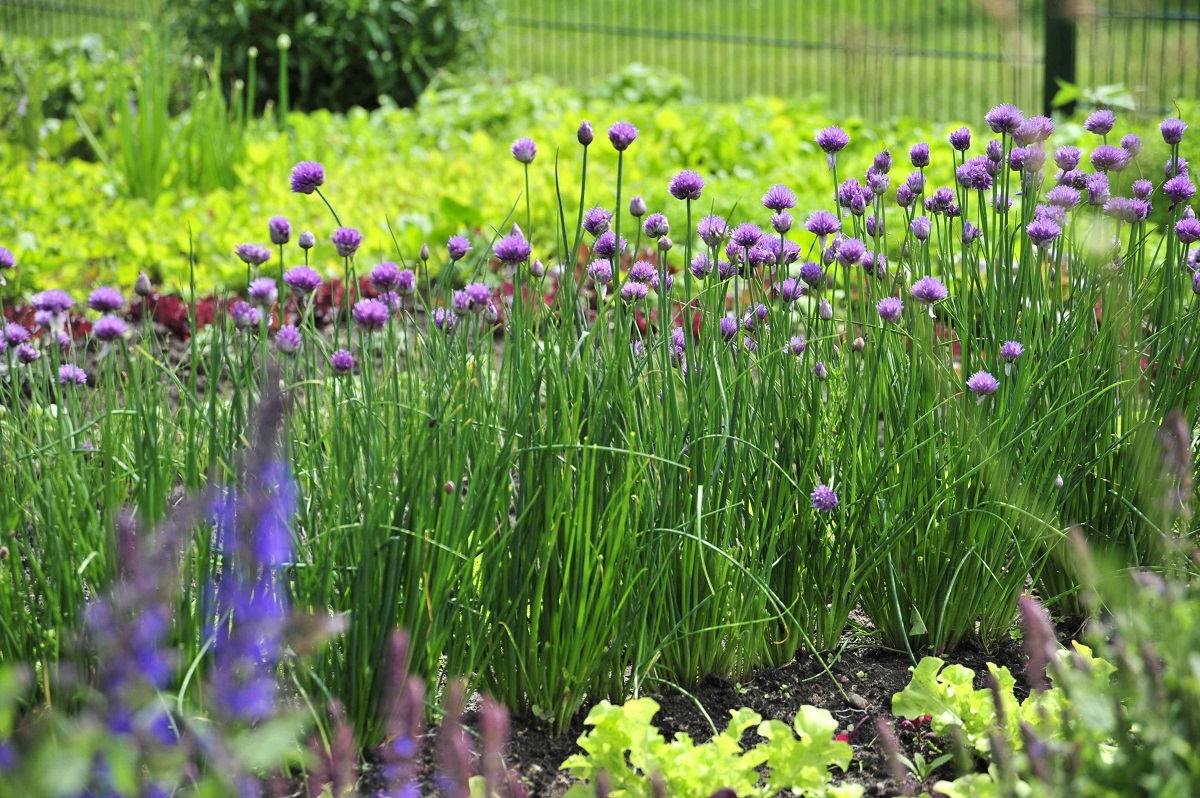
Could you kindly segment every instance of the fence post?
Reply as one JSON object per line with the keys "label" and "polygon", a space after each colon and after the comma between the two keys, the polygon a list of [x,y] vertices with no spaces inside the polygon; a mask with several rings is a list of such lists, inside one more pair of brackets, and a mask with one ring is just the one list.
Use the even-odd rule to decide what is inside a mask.
{"label": "fence post", "polygon": [[[1071,0],[1044,0],[1044,64],[1043,97],[1044,112],[1048,117],[1052,111],[1052,101],[1058,90],[1056,78],[1071,83],[1076,83],[1076,49],[1077,33],[1075,15],[1075,3]],[[1068,114],[1074,112],[1075,102],[1070,102],[1061,109]]]}

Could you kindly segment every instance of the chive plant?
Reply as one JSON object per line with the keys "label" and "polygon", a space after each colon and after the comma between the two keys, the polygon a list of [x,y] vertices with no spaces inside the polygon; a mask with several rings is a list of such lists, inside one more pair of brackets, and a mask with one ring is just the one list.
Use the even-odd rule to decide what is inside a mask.
{"label": "chive plant", "polygon": [[[1005,635],[1027,586],[1071,609],[1080,582],[1062,541],[1077,526],[1108,559],[1139,568],[1159,564],[1164,540],[1195,532],[1192,520],[1164,510],[1154,459],[1163,422],[1197,406],[1199,283],[1193,246],[1200,239],[1177,119],[1161,126],[1171,153],[1161,180],[1134,179],[1138,142],[1050,150],[1052,122],[1000,105],[986,119],[995,136],[974,156],[969,129],[954,130],[955,185],[927,185],[928,144],[909,149],[910,173],[900,180],[889,152],[877,154],[860,182],[842,156],[849,136],[836,127],[816,135],[831,172],[827,207],[801,209],[785,185],[770,186],[759,205],[721,204],[697,172],[684,170],[669,183],[675,207],[651,208],[620,184],[637,152],[635,127],[619,122],[608,133],[614,152],[597,152],[590,123],[582,124],[578,207],[570,207],[557,180],[557,229],[529,231],[528,171],[542,167],[532,140],[514,143],[526,229],[507,219],[491,230],[363,268],[362,235],[338,218],[322,164],[304,161],[293,170],[290,187],[327,205],[343,279],[330,286],[309,263],[316,236],[300,233],[301,266],[286,219],[269,220],[271,248],[241,244],[249,298],[218,297],[212,324],[201,330],[193,295],[187,355],[171,357],[150,323],[157,296],[139,289],[138,324],[126,327],[123,297],[93,293],[91,334],[72,339],[71,297],[60,292],[37,296],[40,333],[8,325],[0,483],[0,659],[32,661],[51,671],[69,619],[116,575],[112,521],[130,499],[149,520],[163,517],[180,492],[226,481],[253,430],[253,406],[279,382],[293,399],[281,447],[297,492],[292,549],[279,575],[294,606],[347,618],[345,628],[296,679],[307,695],[340,700],[359,740],[379,741],[387,730],[376,708],[388,689],[386,660],[396,628],[410,631],[406,668],[431,683],[462,676],[514,709],[564,729],[584,701],[622,699],[656,683],[688,687],[836,649],[858,607],[881,642],[912,654]],[[222,574],[222,535],[212,522],[193,528],[173,629],[181,691],[200,702],[213,669],[213,601],[200,589]],[[615,191],[588,184],[588,164],[602,157],[618,161]]]}

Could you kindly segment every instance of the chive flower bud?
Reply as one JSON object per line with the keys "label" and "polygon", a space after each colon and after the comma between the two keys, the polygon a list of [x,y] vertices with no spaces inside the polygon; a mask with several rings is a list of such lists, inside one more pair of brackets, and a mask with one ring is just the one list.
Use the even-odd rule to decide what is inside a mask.
{"label": "chive flower bud", "polygon": [[582,146],[587,147],[593,142],[594,138],[593,128],[591,122],[586,120],[581,122],[577,132],[577,139]]}
{"label": "chive flower bud", "polygon": [[294,354],[301,348],[302,342],[302,336],[299,330],[293,325],[285,325],[278,330],[275,339],[275,345],[278,351],[285,354]]}
{"label": "chive flower bud", "polygon": [[1175,118],[1168,118],[1160,124],[1160,132],[1165,143],[1172,146],[1180,144],[1184,133],[1188,126],[1181,119]]}
{"label": "chive flower bud", "polygon": [[791,337],[787,349],[788,352],[798,357],[805,351],[807,344],[805,340],[801,335]]}
{"label": "chive flower bud", "polygon": [[927,143],[921,142],[913,145],[910,149],[910,161],[914,168],[923,168],[928,166],[930,162],[930,149]]}
{"label": "chive flower bud", "polygon": [[833,319],[833,310],[831,304],[828,299],[822,298],[818,305],[818,315],[822,320],[829,321]]}
{"label": "chive flower bud", "polygon": [[636,138],[638,134],[638,129],[628,122],[618,121],[611,126],[608,132],[609,140],[616,151],[621,152],[626,150],[633,142]]}
{"label": "chive flower bud", "polygon": [[817,379],[823,381],[828,377],[828,370],[824,363],[819,361],[814,365],[813,372]]}
{"label": "chive flower bud", "polygon": [[330,363],[336,375],[345,375],[353,370],[355,362],[353,356],[347,349],[340,349],[330,354]]}
{"label": "chive flower bud", "polygon": [[[635,218],[640,218],[646,214],[647,208],[645,201],[640,195],[635,195],[630,199],[629,212]],[[603,224],[601,232],[607,229],[608,221],[611,217],[611,213],[603,217]],[[595,210],[601,210],[601,213],[608,214],[597,207]],[[591,233],[597,236],[599,233]],[[585,230],[587,228],[585,223]]]}
{"label": "chive flower bud", "polygon": [[665,215],[658,213],[654,213],[647,216],[643,224],[645,234],[652,239],[656,239],[669,233],[669,223]]}
{"label": "chive flower bud", "polygon": [[535,142],[531,139],[526,137],[518,139],[511,145],[511,154],[517,161],[525,165],[531,164],[535,158],[537,150]]}
{"label": "chive flower bud", "polygon": [[965,127],[959,127],[951,132],[948,137],[949,142],[954,149],[963,153],[971,147],[971,132],[969,128]]}
{"label": "chive flower bud", "polygon": [[307,230],[300,233],[298,237],[298,245],[305,250],[310,250],[315,247],[316,241],[315,235],[310,231]]}
{"label": "chive flower bud", "polygon": [[331,236],[331,240],[339,256],[345,258],[353,257],[361,244],[363,239],[361,234],[357,229],[348,227],[339,227]]}
{"label": "chive flower bud", "polygon": [[290,239],[291,227],[289,221],[285,217],[279,216],[274,216],[269,219],[268,224],[268,231],[271,242],[275,245],[280,246],[288,243]]}

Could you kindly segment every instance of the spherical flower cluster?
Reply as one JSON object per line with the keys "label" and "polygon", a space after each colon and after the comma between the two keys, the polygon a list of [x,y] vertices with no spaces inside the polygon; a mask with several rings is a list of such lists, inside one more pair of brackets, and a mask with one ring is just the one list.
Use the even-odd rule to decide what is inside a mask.
{"label": "spherical flower cluster", "polygon": [[1120,139],[1120,147],[1127,152],[1131,159],[1140,154],[1142,147],[1142,142],[1140,137],[1135,134],[1127,134]]}
{"label": "spherical flower cluster", "polygon": [[320,163],[309,161],[300,161],[293,169],[291,175],[291,188],[294,193],[311,194],[324,184],[325,178],[324,168]]}
{"label": "spherical flower cluster", "polygon": [[253,303],[259,306],[268,306],[274,303],[278,297],[278,293],[276,281],[271,278],[262,277],[252,280],[248,287],[248,296]]}
{"label": "spherical flower cluster", "polygon": [[437,308],[434,313],[433,317],[435,328],[444,333],[449,334],[457,323],[458,317],[452,312],[447,311],[445,308]]}
{"label": "spherical flower cluster", "polygon": [[925,216],[919,216],[914,218],[910,225],[911,231],[916,239],[922,243],[928,240],[931,233],[931,222],[929,218]]}
{"label": "spherical flower cluster", "polygon": [[837,194],[839,205],[858,217],[865,213],[867,203],[870,198],[870,192],[863,187],[856,179],[847,179],[838,188]]}
{"label": "spherical flower cluster", "polygon": [[526,137],[518,139],[511,145],[511,153],[516,160],[521,163],[527,165],[533,162],[535,158],[537,150],[535,142],[531,139]]}
{"label": "spherical flower cluster", "polygon": [[800,271],[800,276],[802,280],[812,288],[817,288],[821,285],[825,278],[825,271],[821,264],[809,261],[802,264]]}
{"label": "spherical flower cluster", "polygon": [[1169,157],[1164,164],[1164,176],[1168,179],[1181,174],[1188,174],[1189,168],[1189,162],[1185,159],[1180,157],[1174,158]]}
{"label": "spherical flower cluster", "polygon": [[588,269],[588,275],[596,285],[605,286],[611,285],[613,278],[613,270],[611,261],[604,259],[599,259],[591,263]]}
{"label": "spherical flower cluster", "polygon": [[862,241],[854,238],[846,238],[841,241],[837,251],[836,257],[839,263],[848,267],[860,262],[866,253],[866,248]]}
{"label": "spherical flower cluster", "polygon": [[315,234],[310,231],[306,230],[300,233],[298,237],[298,245],[305,250],[310,250],[314,248],[316,244]]}
{"label": "spherical flower cluster", "polygon": [[1027,225],[1026,232],[1033,244],[1040,248],[1045,248],[1060,236],[1061,230],[1058,224],[1051,220],[1043,218],[1044,219],[1035,219]]}
{"label": "spherical flower cluster", "polygon": [[1002,344],[999,350],[999,355],[1001,359],[1009,363],[1016,362],[1024,353],[1024,348],[1022,344],[1016,341],[1007,341]]}
{"label": "spherical flower cluster", "polygon": [[369,274],[369,279],[371,284],[377,292],[384,293],[397,290],[399,279],[399,268],[395,263],[383,262],[372,268]]}
{"label": "spherical flower cluster", "polygon": [[987,397],[993,394],[998,390],[999,386],[998,380],[992,375],[986,371],[980,370],[966,380],[966,387],[977,397],[977,401],[980,403]]}
{"label": "spherical flower cluster", "polygon": [[357,229],[348,227],[339,227],[331,236],[331,240],[339,256],[345,258],[349,258],[354,256],[362,242],[363,238],[361,234]]}
{"label": "spherical flower cluster", "polygon": [[803,354],[808,345],[802,336],[792,336],[787,347],[787,351],[798,357]]}
{"label": "spherical flower cluster", "polygon": [[456,235],[449,238],[447,242],[447,249],[450,259],[455,262],[462,259],[471,250],[471,245],[469,239],[464,236]]}
{"label": "spherical flower cluster", "polygon": [[631,281],[627,281],[621,286],[620,293],[622,299],[629,303],[632,303],[646,298],[650,288],[645,284]]}
{"label": "spherical flower cluster", "polygon": [[289,221],[285,217],[279,216],[274,216],[269,219],[268,224],[268,230],[270,239],[273,244],[279,246],[286,244],[290,240],[291,228]]}
{"label": "spherical flower cluster", "polygon": [[101,287],[94,290],[89,297],[87,303],[92,310],[102,313],[114,313],[123,309],[125,302],[124,296],[116,289],[109,287]]}
{"label": "spherical flower cluster", "polygon": [[652,239],[657,239],[667,235],[670,229],[669,222],[665,215],[658,213],[654,213],[647,216],[643,224],[643,228],[646,235]]}
{"label": "spherical flower cluster", "polygon": [[818,484],[811,496],[812,505],[815,510],[822,512],[830,512],[837,508],[839,501],[838,497],[834,491],[826,485],[822,484]]}
{"label": "spherical flower cluster", "polygon": [[58,372],[60,386],[82,386],[87,384],[88,378],[86,373],[83,369],[76,365],[70,364],[61,365]]}
{"label": "spherical flower cluster", "polygon": [[1052,206],[1058,207],[1068,211],[1073,209],[1080,203],[1080,195],[1078,191],[1068,186],[1062,185],[1053,188],[1047,193],[1046,198],[1047,202]]}
{"label": "spherical flower cluster", "polygon": [[763,239],[764,235],[761,229],[757,225],[747,222],[739,225],[731,234],[731,241],[744,249],[748,249],[756,245]]}
{"label": "spherical flower cluster", "polygon": [[648,261],[640,260],[633,263],[629,270],[628,275],[629,279],[633,281],[648,284],[655,273],[655,266]]}
{"label": "spherical flower cluster", "polygon": [[1080,151],[1076,147],[1070,146],[1063,146],[1056,149],[1054,155],[1054,161],[1058,168],[1064,171],[1068,171],[1076,169],[1080,161],[1081,155]]}
{"label": "spherical flower cluster", "polygon": [[1045,116],[1036,116],[1031,118],[1024,120],[1018,128],[1014,136],[1018,143],[1025,146],[1046,141],[1052,135],[1054,128],[1053,121]]}
{"label": "spherical flower cluster", "polygon": [[1108,200],[1103,207],[1104,213],[1108,216],[1124,223],[1133,224],[1144,220],[1149,214],[1150,206],[1148,202],[1122,197],[1115,197]]}
{"label": "spherical flower cluster", "polygon": [[275,345],[278,350],[285,354],[295,354],[301,348],[302,342],[302,336],[299,330],[293,325],[285,325],[278,330],[275,339]]}
{"label": "spherical flower cluster", "polygon": [[9,346],[16,347],[27,342],[30,336],[29,331],[21,324],[14,322],[8,322],[4,328],[5,340]]}
{"label": "spherical flower cluster", "polygon": [[1001,104],[991,109],[985,116],[985,121],[994,133],[1015,134],[1024,120],[1023,116],[1017,108],[1010,104]]}
{"label": "spherical flower cluster", "polygon": [[926,276],[918,280],[911,288],[911,295],[918,301],[926,305],[932,305],[945,299],[949,296],[948,291],[942,282],[931,276]]}
{"label": "spherical flower cluster", "polygon": [[668,191],[674,198],[681,200],[697,200],[701,198],[702,190],[705,184],[702,178],[694,170],[682,170],[669,182]]}
{"label": "spherical flower cluster", "polygon": [[508,266],[514,266],[528,261],[531,254],[531,246],[519,232],[513,232],[496,241],[493,252],[499,261]]}
{"label": "spherical flower cluster", "polygon": [[613,214],[598,205],[588,210],[584,215],[582,225],[585,231],[594,236],[599,236],[608,230]]}
{"label": "spherical flower cluster", "polygon": [[74,305],[74,300],[64,291],[60,289],[51,289],[32,295],[30,302],[37,310],[56,315],[66,314]]}
{"label": "spherical flower cluster", "polygon": [[780,300],[785,304],[791,304],[805,294],[805,287],[803,283],[795,278],[787,278],[780,283],[778,287],[778,295]]}
{"label": "spherical flower cluster", "polygon": [[729,234],[728,224],[723,217],[711,214],[701,219],[697,224],[697,233],[705,244],[710,247],[717,247]]}
{"label": "spherical flower cluster", "polygon": [[1184,244],[1191,244],[1200,241],[1200,220],[1193,217],[1188,217],[1179,220],[1175,227],[1175,231],[1178,238]]}
{"label": "spherical flower cluster", "polygon": [[284,282],[293,290],[300,294],[309,295],[318,289],[322,281],[320,275],[313,269],[307,266],[297,266],[287,270],[284,275]]}
{"label": "spherical flower cluster", "polygon": [[740,325],[736,318],[726,316],[721,318],[719,325],[719,333],[723,340],[727,341],[731,341],[735,339],[740,329]]}
{"label": "spherical flower cluster", "polygon": [[1120,172],[1128,166],[1131,160],[1129,154],[1123,149],[1109,145],[1102,145],[1094,150],[1090,156],[1093,167],[1100,172]]}
{"label": "spherical flower cluster", "polygon": [[1101,109],[1094,112],[1088,116],[1084,124],[1084,128],[1091,133],[1101,136],[1106,136],[1113,128],[1115,124],[1115,116],[1111,110]]}
{"label": "spherical flower cluster", "polygon": [[271,251],[266,247],[262,245],[254,243],[246,243],[238,245],[235,249],[235,253],[240,260],[249,265],[257,267],[270,260],[271,256]]}
{"label": "spherical flower cluster", "polygon": [[330,354],[330,363],[336,374],[341,375],[348,374],[354,367],[355,362],[351,353],[345,349],[340,349]]}
{"label": "spherical flower cluster", "polygon": [[1175,205],[1188,202],[1195,194],[1196,188],[1191,182],[1186,174],[1181,174],[1166,181],[1162,187],[1165,196]]}
{"label": "spherical flower cluster", "polygon": [[245,330],[257,326],[262,319],[262,314],[258,309],[253,307],[246,302],[241,300],[236,300],[229,308],[229,315],[236,328],[240,330]]}
{"label": "spherical flower cluster", "polygon": [[1103,206],[1109,198],[1110,194],[1108,178],[1106,174],[1099,173],[1087,176],[1085,184],[1088,204],[1095,207]]}
{"label": "spherical flower cluster", "polygon": [[899,298],[893,297],[886,297],[877,304],[877,311],[881,319],[885,322],[896,323],[901,319],[903,311],[903,303]]}
{"label": "spherical flower cluster", "polygon": [[390,310],[386,303],[377,299],[364,299],[355,303],[352,314],[355,323],[366,333],[378,332],[384,328],[390,316]]}
{"label": "spherical flower cluster", "polygon": [[[598,237],[593,247],[593,251],[601,258],[611,259],[618,255],[616,235],[614,231],[607,231]],[[626,250],[627,242],[623,236],[620,241],[620,250],[619,254],[623,255]]]}
{"label": "spherical flower cluster", "polygon": [[703,280],[711,273],[713,267],[712,262],[708,255],[704,253],[698,253],[692,260],[689,266],[691,273],[697,278]]}
{"label": "spherical flower cluster", "polygon": [[96,321],[92,329],[92,335],[96,339],[107,343],[123,339],[127,333],[127,326],[124,320],[115,316],[105,316]]}
{"label": "spherical flower cluster", "polygon": [[965,127],[960,127],[950,132],[948,137],[948,141],[955,150],[963,152],[969,149],[971,145],[971,132],[969,128]]}
{"label": "spherical flower cluster", "polygon": [[778,184],[773,186],[766,192],[762,198],[762,203],[764,207],[770,210],[778,212],[784,211],[796,207],[796,197],[793,191],[783,184]]}
{"label": "spherical flower cluster", "polygon": [[838,233],[841,229],[841,222],[835,215],[825,210],[818,210],[809,216],[805,224],[806,230],[817,237],[819,245],[824,248],[828,236]]}
{"label": "spherical flower cluster", "polygon": [[830,126],[818,132],[815,137],[816,144],[828,155],[834,155],[844,149],[850,142],[849,136],[842,128],[835,126]]}
{"label": "spherical flower cluster", "polygon": [[5,271],[15,268],[16,264],[15,255],[8,248],[0,246],[0,271]]}
{"label": "spherical flower cluster", "polygon": [[609,139],[613,147],[619,152],[625,151],[633,142],[636,138],[638,134],[638,129],[628,122],[618,121],[611,126],[608,132]]}
{"label": "spherical flower cluster", "polygon": [[930,149],[928,143],[921,142],[913,145],[910,149],[910,161],[914,168],[923,168],[928,166],[930,162]]}
{"label": "spherical flower cluster", "polygon": [[960,184],[968,188],[983,191],[989,190],[993,184],[993,176],[991,172],[990,162],[985,156],[980,156],[967,161],[956,170],[956,176]]}
{"label": "spherical flower cluster", "polygon": [[1160,131],[1165,143],[1174,146],[1180,144],[1184,133],[1188,126],[1181,119],[1175,118],[1169,118],[1160,123]]}
{"label": "spherical flower cluster", "polygon": [[40,351],[28,343],[24,343],[16,348],[16,353],[18,361],[23,364],[28,365],[34,363],[40,358]]}
{"label": "spherical flower cluster", "polygon": [[892,159],[890,150],[885,149],[874,156],[873,162],[870,168],[876,172],[885,175],[890,172],[892,165]]}

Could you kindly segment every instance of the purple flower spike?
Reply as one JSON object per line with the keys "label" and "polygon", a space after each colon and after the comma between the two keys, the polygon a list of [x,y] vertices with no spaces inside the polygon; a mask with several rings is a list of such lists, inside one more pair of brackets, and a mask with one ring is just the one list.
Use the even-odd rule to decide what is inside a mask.
{"label": "purple flower spike", "polygon": [[823,484],[818,484],[811,496],[812,505],[815,510],[822,512],[830,512],[837,508],[839,501],[838,497],[834,491],[829,487]]}
{"label": "purple flower spike", "polygon": [[702,178],[693,170],[683,170],[671,179],[668,188],[670,194],[678,200],[700,200],[705,183]]}
{"label": "purple flower spike", "polygon": [[587,147],[594,141],[594,132],[591,122],[586,120],[581,122],[577,132],[577,139],[582,146]]}
{"label": "purple flower spike", "polygon": [[535,158],[537,150],[535,142],[529,138],[521,138],[514,141],[511,147],[511,153],[516,160],[521,163],[527,165],[533,162]]}
{"label": "purple flower spike", "polygon": [[893,297],[886,297],[877,304],[877,311],[880,317],[884,322],[895,323],[901,319],[903,311],[903,303],[899,298]]}
{"label": "purple flower spike", "polygon": [[762,198],[762,203],[765,208],[777,212],[781,212],[795,207],[796,203],[796,197],[793,191],[783,184],[778,184],[771,187]]}
{"label": "purple flower spike", "polygon": [[112,313],[122,310],[125,304],[125,297],[117,290],[110,287],[100,287],[93,291],[88,299],[88,305],[92,310],[103,313]]}
{"label": "purple flower spike", "polygon": [[652,239],[658,239],[664,236],[668,235],[670,228],[669,223],[665,215],[657,212],[646,217],[643,225],[646,235]]}
{"label": "purple flower spike", "polygon": [[930,162],[930,149],[927,143],[921,142],[912,146],[910,150],[910,160],[914,168],[923,168],[928,166]]}
{"label": "purple flower spike", "polygon": [[599,236],[608,230],[612,218],[612,214],[601,207],[597,206],[590,209],[584,214],[583,223],[583,229],[593,236]]}
{"label": "purple flower spike", "polygon": [[248,295],[251,301],[260,306],[268,306],[274,303],[278,297],[278,293],[276,281],[272,278],[262,277],[251,281],[248,288]]}
{"label": "purple flower spike", "polygon": [[284,275],[284,282],[292,289],[298,293],[307,295],[313,293],[320,286],[322,281],[320,275],[312,268],[305,266],[298,266],[287,270]]}
{"label": "purple flower spike", "polygon": [[8,248],[0,247],[0,271],[5,271],[15,268],[16,264],[16,260],[14,254]]}
{"label": "purple flower spike", "polygon": [[971,132],[969,128],[965,127],[960,127],[950,133],[948,139],[952,147],[957,151],[964,152],[970,148],[971,144]]}
{"label": "purple flower spike", "polygon": [[1023,356],[1025,350],[1021,343],[1014,341],[1007,341],[1000,346],[999,355],[1001,359],[1008,363],[1014,362]]}
{"label": "purple flower spike", "polygon": [[355,363],[353,356],[347,349],[340,349],[330,354],[330,363],[336,375],[343,375],[347,374],[353,370]]}
{"label": "purple flower spike", "polygon": [[271,243],[277,246],[280,246],[288,243],[290,239],[291,229],[290,223],[285,217],[279,216],[274,216],[269,219],[268,224],[268,230]]}
{"label": "purple flower spike", "polygon": [[911,288],[911,294],[917,301],[929,306],[944,300],[949,296],[948,291],[942,282],[931,276],[926,276],[917,281]]}
{"label": "purple flower spike", "polygon": [[266,247],[262,245],[253,243],[247,243],[236,246],[235,250],[235,255],[245,263],[252,266],[258,266],[270,260],[271,256],[271,251]]}
{"label": "purple flower spike", "polygon": [[1102,145],[1094,150],[1091,155],[1091,163],[1098,172],[1120,172],[1130,164],[1130,156],[1124,149],[1110,145]]}
{"label": "purple flower spike", "polygon": [[1014,106],[1010,104],[1001,104],[991,109],[985,116],[985,120],[994,133],[1015,134],[1024,120],[1022,113]]}
{"label": "purple flower spike", "polygon": [[340,227],[331,236],[331,240],[335,247],[339,256],[345,258],[353,257],[357,251],[362,242],[363,238],[360,232],[356,228]]}
{"label": "purple flower spike", "polygon": [[1162,188],[1164,193],[1173,205],[1185,203],[1191,199],[1195,193],[1195,188],[1189,179],[1187,175],[1181,174],[1165,182]]}
{"label": "purple flower spike", "polygon": [[980,370],[970,377],[966,382],[966,386],[976,396],[979,403],[996,392],[999,387],[998,380],[992,375],[986,371]]}
{"label": "purple flower spike", "polygon": [[71,364],[66,364],[59,367],[59,384],[65,386],[83,386],[87,384],[88,380],[86,372],[78,366]]}
{"label": "purple flower spike", "polygon": [[470,251],[471,247],[469,239],[464,236],[457,235],[449,238],[447,242],[447,247],[448,253],[452,261],[456,261],[460,260]]}
{"label": "purple flower spike", "polygon": [[850,140],[849,136],[842,128],[835,126],[830,126],[818,132],[815,137],[815,141],[820,148],[828,155],[835,155],[842,150],[848,145]]}
{"label": "purple flower spike", "polygon": [[1059,237],[1061,230],[1058,224],[1049,219],[1035,219],[1027,226],[1026,231],[1033,244],[1038,247],[1044,249]]}
{"label": "purple flower spike", "polygon": [[302,342],[302,336],[299,330],[293,325],[285,325],[279,329],[276,335],[275,342],[276,348],[281,352],[285,354],[295,354],[301,348]]}
{"label": "purple flower spike", "polygon": [[1089,115],[1084,124],[1084,128],[1088,131],[1099,136],[1106,136],[1113,128],[1115,124],[1115,116],[1111,110],[1102,109],[1095,111]]}
{"label": "purple flower spike", "polygon": [[384,302],[377,299],[364,299],[355,303],[352,313],[355,322],[365,333],[372,333],[380,331],[385,327],[390,315],[389,306]]}
{"label": "purple flower spike", "polygon": [[127,326],[124,320],[115,316],[106,316],[96,321],[92,329],[92,334],[94,338],[107,343],[123,339],[127,333]]}
{"label": "purple flower spike", "polygon": [[1181,119],[1175,118],[1168,118],[1159,125],[1164,142],[1173,146],[1180,144],[1184,134],[1188,126]]}
{"label": "purple flower spike", "polygon": [[608,136],[613,147],[619,152],[625,151],[634,141],[638,134],[638,129],[628,122],[619,121],[613,124],[608,131]]}
{"label": "purple flower spike", "polygon": [[520,233],[514,232],[499,239],[494,246],[494,253],[498,260],[508,266],[514,266],[528,261],[531,254],[531,246]]}
{"label": "purple flower spike", "polygon": [[325,172],[323,166],[319,163],[311,161],[300,161],[293,169],[291,175],[291,188],[294,193],[311,194],[324,184],[325,178]]}

